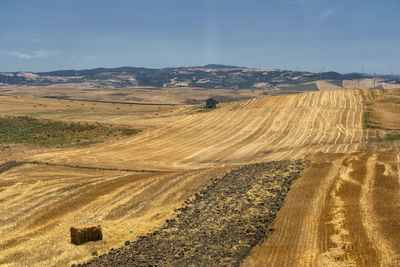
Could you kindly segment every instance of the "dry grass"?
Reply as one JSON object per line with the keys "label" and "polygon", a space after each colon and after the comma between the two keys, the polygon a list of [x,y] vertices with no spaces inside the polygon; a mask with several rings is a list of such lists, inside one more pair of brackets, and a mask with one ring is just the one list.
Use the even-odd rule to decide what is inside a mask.
{"label": "dry grass", "polygon": [[399,189],[398,180],[400,172],[399,168],[400,160],[398,153],[362,153],[360,154],[327,154],[314,157],[313,162],[304,172],[301,179],[296,182],[289,193],[284,207],[280,212],[274,226],[276,230],[264,243],[254,249],[248,258],[244,261],[243,266],[398,266],[400,262],[400,236],[397,234],[399,230],[399,206],[393,203],[398,203]]}
{"label": "dry grass", "polygon": [[379,126],[379,128],[383,129],[392,130],[400,130],[400,97],[399,90],[391,90],[384,95],[379,98],[375,101],[369,106],[371,114],[370,118],[372,122]]}
{"label": "dry grass", "polygon": [[48,161],[59,163],[64,162],[93,166],[97,165],[126,167],[133,166],[143,169],[175,169],[200,168],[233,164],[241,164],[262,161],[289,159],[303,157],[309,153],[322,152],[326,153],[339,152],[352,152],[363,151],[369,147],[368,131],[363,128],[362,118],[363,110],[363,103],[368,99],[372,100],[379,96],[384,91],[360,90],[341,90],[307,93],[298,95],[267,97],[259,99],[228,103],[213,111],[204,113],[197,113],[180,117],[167,126],[148,131],[124,141],[102,144],[80,149],[66,150],[61,153],[46,153],[33,157],[37,160]]}
{"label": "dry grass", "polygon": [[396,151],[399,145],[400,135],[400,90],[385,90],[385,93],[380,95],[373,100],[365,103],[363,119],[364,121],[364,125],[367,129],[370,139],[375,139],[377,143],[375,147],[376,150],[389,150]]}
{"label": "dry grass", "polygon": [[28,86],[16,87],[12,86],[7,88],[8,92],[3,92],[4,95],[42,97],[58,97],[62,98],[98,100],[115,101],[134,102],[158,104],[158,103],[175,104],[186,104],[188,100],[195,100],[203,102],[206,99],[212,96],[232,101],[238,99],[260,97],[265,90],[240,89],[236,90],[228,89],[210,89],[191,87],[165,88],[147,87],[102,88],[93,88],[86,85],[53,85],[51,86]]}
{"label": "dry grass", "polygon": [[16,143],[39,145],[37,146],[58,147],[80,146],[100,142],[112,138],[131,136],[138,133],[140,131],[133,128],[123,127],[112,127],[100,124],[99,123],[93,124],[77,122],[68,122],[70,123],[50,120],[39,120],[35,118],[23,116],[12,117],[8,116],[2,117],[0,115],[0,144],[18,144]]}
{"label": "dry grass", "polygon": [[[396,150],[399,141],[387,142],[389,146],[383,146],[376,141],[375,132],[363,127],[363,111],[365,102],[373,102],[393,91],[373,90],[340,90],[263,98],[223,104],[211,112],[201,113],[195,112],[192,106],[143,106],[18,97],[0,97],[0,113],[12,115],[32,115],[39,118],[58,119],[70,121],[99,121],[105,123],[124,124],[145,130],[136,136],[81,148],[74,148],[44,151],[36,148],[24,148],[26,152],[20,152],[12,145],[0,152],[0,160],[6,160],[11,150],[11,158],[22,160],[35,160],[63,164],[121,169],[158,170],[154,173],[138,173],[40,165],[23,165],[0,174],[0,212],[7,215],[0,220],[0,263],[11,265],[66,265],[70,263],[89,259],[93,250],[101,253],[118,246],[128,239],[132,241],[160,226],[186,198],[198,191],[214,177],[235,166],[255,162],[300,158],[321,152],[325,154]],[[347,244],[347,236],[337,239],[331,233],[336,229],[349,229],[342,219],[348,216],[351,195],[330,186],[339,182],[366,202],[356,208],[364,213],[372,209],[376,213],[374,196],[363,188],[358,191],[350,186],[360,177],[351,174],[352,168],[361,171],[361,167],[347,167],[353,164],[369,162],[368,172],[375,166],[385,165],[386,174],[395,177],[398,173],[393,153],[387,158],[368,154],[358,154],[359,160],[348,154],[329,157],[322,161],[317,160],[307,179],[303,179],[289,204],[286,214],[292,218],[292,222],[303,221],[302,228],[297,224],[294,229],[302,231],[289,236],[301,235],[294,244],[308,244],[303,251],[294,245],[293,254],[283,250],[274,255],[278,258],[293,255],[292,262],[305,263],[316,260],[313,255],[331,252],[335,242]],[[103,226],[104,240],[77,247],[69,243],[69,226],[96,222]],[[360,232],[353,240],[376,240],[376,234],[371,234],[371,229],[358,221],[366,222],[372,225],[385,225],[385,220],[393,224],[387,213],[353,220]],[[321,214],[321,207],[327,207],[328,214],[322,218],[333,218],[336,209],[341,212],[335,220],[339,224],[323,224],[315,214]],[[382,245],[398,241],[382,232]],[[321,233],[320,225],[327,226],[328,234],[320,239],[314,238]],[[358,182],[367,185],[382,178],[371,177]],[[393,248],[384,254],[375,248],[370,248],[376,255],[391,255]],[[359,259],[352,254],[342,259],[350,263]],[[290,241],[281,244],[283,248],[292,249]],[[340,170],[348,174],[350,181],[345,180],[347,175],[337,175]],[[284,228],[286,220],[280,220]],[[286,265],[283,259],[279,264]],[[361,235],[361,229],[367,234]]]}
{"label": "dry grass", "polygon": [[317,82],[317,85],[320,91],[333,90],[338,90],[343,89],[342,85],[340,85],[340,81],[336,81],[336,83],[337,84],[332,83],[335,82],[335,81],[331,82],[323,80],[321,80]]}
{"label": "dry grass", "polygon": [[[178,208],[184,200],[208,182],[209,178],[220,173],[220,169],[175,172],[171,173],[139,173],[135,174],[123,172],[111,171],[86,170],[64,167],[58,167],[35,165],[24,165],[13,169],[0,175],[0,209],[2,213],[8,215],[0,220],[0,264],[60,266],[70,264],[79,260],[89,259],[92,252],[105,253],[112,247],[118,247],[127,240],[134,240],[138,237],[162,225],[165,219],[172,216],[174,208]],[[89,223],[97,223],[102,225],[104,237],[104,241],[90,242],[81,246],[76,246],[70,243],[69,227]]]}
{"label": "dry grass", "polygon": [[191,106],[179,105],[145,105],[123,104],[102,103],[96,102],[51,99],[39,98],[33,98],[18,96],[0,96],[0,115],[21,116],[31,116],[35,118],[84,122],[96,122],[120,125],[129,125],[139,129],[146,129],[159,126],[172,121],[178,116],[186,114],[187,110],[191,110]]}

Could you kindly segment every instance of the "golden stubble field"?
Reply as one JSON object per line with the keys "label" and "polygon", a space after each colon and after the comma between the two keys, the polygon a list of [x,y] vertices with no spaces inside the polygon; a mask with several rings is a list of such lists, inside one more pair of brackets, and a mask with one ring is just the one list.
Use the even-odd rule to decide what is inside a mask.
{"label": "golden stubble field", "polygon": [[98,88],[88,84],[58,84],[60,85],[38,86],[10,86],[5,89],[0,91],[1,95],[18,96],[25,96],[27,95],[40,98],[46,97],[69,98],[76,99],[108,101],[120,101],[138,103],[145,103],[156,104],[160,103],[177,104],[196,103],[196,101],[203,101],[210,97],[218,97],[223,100],[232,101],[260,97],[265,93],[270,93],[275,90],[251,89],[215,89],[191,87],[182,87],[162,88],[147,86],[128,87],[118,88]]}
{"label": "golden stubble field", "polygon": [[[276,232],[262,244],[254,249],[244,265],[260,266],[259,264],[291,266],[326,265],[360,266],[378,264],[385,266],[398,262],[398,238],[395,233],[398,226],[398,218],[391,214],[399,211],[397,206],[399,173],[399,140],[381,141],[376,135],[377,129],[364,128],[365,103],[377,103],[386,97],[398,94],[399,90],[337,90],[285,96],[268,97],[224,104],[211,112],[196,112],[193,106],[143,106],[18,97],[0,97],[0,111],[2,115],[30,115],[41,118],[86,121],[130,125],[144,130],[135,136],[79,148],[38,150],[29,154],[13,151],[0,151],[6,161],[5,153],[14,154],[17,160],[35,161],[53,164],[24,164],[0,174],[0,210],[4,215],[0,221],[0,263],[8,265],[66,265],[89,259],[94,251],[100,254],[161,226],[166,219],[173,216],[175,208],[214,178],[237,166],[249,163],[286,159],[307,158],[312,161],[288,196],[287,200],[274,225]],[[69,243],[69,226],[88,223],[101,223],[104,229],[104,240],[77,247]],[[379,120],[384,121],[388,113],[375,108]],[[362,258],[362,253],[367,249],[369,257]]]}
{"label": "golden stubble field", "polygon": [[312,163],[303,173],[301,179],[296,182],[289,194],[285,204],[274,224],[276,230],[273,235],[252,250],[251,254],[243,261],[243,266],[398,266],[400,262],[400,250],[399,197],[400,159],[398,151],[377,153],[319,154],[312,159]]}

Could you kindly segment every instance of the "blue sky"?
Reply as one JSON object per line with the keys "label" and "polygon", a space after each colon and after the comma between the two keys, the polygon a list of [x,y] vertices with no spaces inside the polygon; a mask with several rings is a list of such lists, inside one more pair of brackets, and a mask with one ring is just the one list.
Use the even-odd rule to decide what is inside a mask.
{"label": "blue sky", "polygon": [[157,68],[202,65],[212,63],[265,68],[295,69],[313,71],[330,70],[341,72],[357,72],[400,73],[400,0],[373,1],[369,0],[263,0],[112,0],[0,0],[0,71],[45,71],[63,69],[82,69],[100,67],[136,66]]}

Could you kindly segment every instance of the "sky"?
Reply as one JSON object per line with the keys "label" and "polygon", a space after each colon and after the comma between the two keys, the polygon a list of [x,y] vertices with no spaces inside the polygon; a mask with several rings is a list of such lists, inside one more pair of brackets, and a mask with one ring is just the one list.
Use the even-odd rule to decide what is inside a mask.
{"label": "sky", "polygon": [[35,72],[65,69],[86,69],[100,67],[118,67],[125,66],[155,68],[204,65],[212,63],[268,69],[285,69],[317,72],[322,71],[335,71],[343,73],[358,72],[386,74],[393,73],[400,74],[400,0],[245,0],[59,0],[0,0],[0,72],[30,71]]}

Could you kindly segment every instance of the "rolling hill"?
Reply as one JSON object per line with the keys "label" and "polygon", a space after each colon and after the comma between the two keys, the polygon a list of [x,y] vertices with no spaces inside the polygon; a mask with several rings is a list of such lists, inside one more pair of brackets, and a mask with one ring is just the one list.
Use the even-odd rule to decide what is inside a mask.
{"label": "rolling hill", "polygon": [[[1,96],[0,100],[13,103],[14,110],[2,112],[9,115],[30,113],[31,102],[36,101],[46,105],[35,116],[68,120],[102,120],[108,122],[145,125],[152,124],[157,127],[147,127],[139,134],[121,139],[79,147],[41,151],[16,158],[21,164],[0,173],[0,212],[8,215],[0,220],[0,264],[49,265],[64,265],[88,261],[96,255],[107,254],[112,266],[122,252],[127,261],[138,244],[151,246],[150,237],[171,238],[170,232],[182,216],[191,222],[197,211],[188,212],[196,205],[209,209],[210,218],[201,217],[204,229],[214,229],[213,220],[216,216],[223,222],[233,219],[234,225],[242,225],[246,214],[253,214],[251,208],[276,198],[282,202],[265,207],[266,211],[282,204],[288,189],[282,194],[282,183],[288,185],[286,178],[300,172],[299,166],[304,164],[304,169],[287,195],[285,202],[273,225],[264,224],[263,233],[256,242],[235,254],[241,256],[234,261],[243,262],[243,266],[299,266],[325,264],[368,266],[399,264],[398,211],[399,141],[395,136],[400,129],[393,119],[398,114],[399,90],[332,90],[259,98],[221,104],[217,109],[207,112],[200,112],[193,106],[166,106],[160,111],[154,106],[125,106],[125,113],[114,113],[117,107],[111,103],[102,103],[92,111],[81,104],[93,107],[93,103],[68,100],[36,99]],[[100,242],[93,242],[77,247],[69,243],[69,227],[74,224],[101,223],[106,237]],[[218,196],[233,190],[224,200],[234,210],[242,208],[239,204],[248,201],[249,209],[239,217],[230,217],[207,203],[220,203]],[[246,179],[237,188],[229,187],[235,177]],[[74,114],[69,111],[66,103],[82,110]],[[253,220],[249,220],[249,228],[242,233],[253,234]],[[193,252],[178,254],[170,259],[179,260]],[[231,224],[220,223],[221,231],[228,231]],[[234,239],[237,243],[229,247],[233,252],[242,239]],[[234,200],[238,194],[243,196],[243,202]],[[177,209],[190,210],[180,216]],[[257,183],[250,183],[250,177],[257,177]],[[147,113],[139,114],[141,109],[147,109]],[[126,114],[136,114],[135,120]],[[199,236],[210,234],[205,230]]]}
{"label": "rolling hill", "polygon": [[206,66],[154,69],[128,67],[112,68],[100,68],[84,70],[62,70],[49,72],[33,73],[22,72],[14,73],[0,73],[0,95],[6,95],[23,96],[100,101],[110,101],[132,103],[172,104],[198,104],[210,97],[214,97],[220,102],[228,102],[261,97],[267,95],[273,96],[277,95],[296,94],[309,91],[368,88],[391,89],[399,87],[400,81],[397,76],[378,76],[364,75],[357,73],[342,74],[335,72],[316,73],[273,69],[258,69],[212,64]]}
{"label": "rolling hill", "polygon": [[[97,88],[106,87],[119,88],[137,86],[164,87],[189,87],[223,89],[228,89],[273,88],[282,85],[294,85],[313,82],[320,80],[334,81],[336,83],[346,80],[357,80],[367,78],[374,78],[370,75],[365,75],[357,73],[342,74],[335,72],[314,73],[301,71],[294,71],[274,69],[254,69],[241,67],[220,65],[216,64],[210,64],[205,66],[193,67],[182,67],[174,68],[154,69],[131,67],[107,68],[100,68],[84,70],[62,70],[47,72],[32,73],[28,72],[6,73],[0,73],[0,81],[3,85],[26,86],[46,86],[60,84],[86,84]],[[397,76],[377,76],[383,81],[391,83],[399,83]]]}

